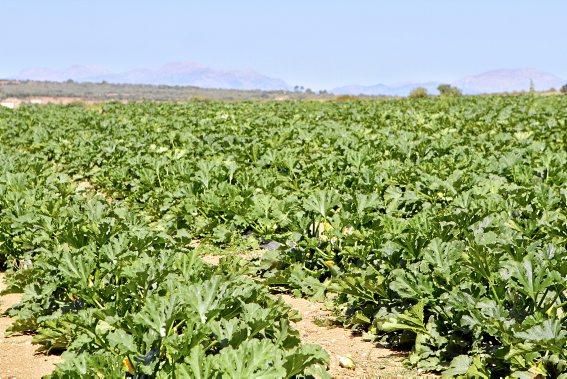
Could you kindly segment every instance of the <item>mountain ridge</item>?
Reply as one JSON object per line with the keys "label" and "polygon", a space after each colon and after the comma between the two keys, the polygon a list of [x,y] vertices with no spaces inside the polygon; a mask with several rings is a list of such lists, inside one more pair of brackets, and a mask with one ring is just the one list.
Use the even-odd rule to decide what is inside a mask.
{"label": "mountain ridge", "polygon": [[[283,80],[267,76],[252,70],[225,70],[215,69],[199,63],[190,61],[171,62],[155,68],[136,68],[120,72],[112,72],[104,67],[93,65],[74,65],[65,69],[35,68],[23,70],[12,78],[22,80],[35,80],[63,82],[70,79],[79,82],[105,82],[119,84],[143,84],[181,86],[190,86],[206,88],[253,90],[291,90],[290,86]],[[534,89],[540,91],[560,87],[567,82],[553,74],[533,68],[517,68],[491,70],[446,82],[459,88],[466,94],[528,91],[533,84]],[[414,82],[389,85],[380,83],[372,85],[347,85],[334,88],[330,92],[339,95],[368,95],[407,96],[415,87],[425,87],[429,93],[437,94],[437,86],[442,82],[430,81],[428,82]]]}
{"label": "mountain ridge", "polygon": [[285,81],[264,75],[252,70],[219,70],[194,62],[187,61],[183,62],[173,62],[165,64],[157,68],[137,68],[121,72],[114,73],[99,66],[74,65],[65,69],[33,68],[24,70],[17,74],[13,79],[28,80],[55,81],[60,82],[68,80],[73,80],[79,82],[106,82],[120,84],[147,84],[181,86],[191,86],[207,88],[257,90],[286,90],[290,87]]}
{"label": "mountain ridge", "polygon": [[[466,94],[494,93],[503,92],[528,91],[533,83],[535,90],[541,91],[553,88],[557,89],[567,82],[555,75],[550,73],[532,68],[519,68],[517,69],[502,69],[492,70],[473,75],[471,75],[452,81],[444,82],[458,87]],[[437,86],[443,82],[416,82],[397,85],[391,85],[379,84],[367,86],[361,85],[349,85],[335,88],[331,92],[336,94],[353,95],[378,95],[407,96],[415,87],[423,87],[427,89],[429,93],[437,93]]]}
{"label": "mountain ridge", "polygon": [[565,80],[553,74],[533,68],[519,68],[515,69],[500,69],[487,71],[479,74],[466,76],[452,83],[467,93],[505,92],[524,91],[530,90],[532,83],[535,90],[541,91],[559,87],[565,83]]}

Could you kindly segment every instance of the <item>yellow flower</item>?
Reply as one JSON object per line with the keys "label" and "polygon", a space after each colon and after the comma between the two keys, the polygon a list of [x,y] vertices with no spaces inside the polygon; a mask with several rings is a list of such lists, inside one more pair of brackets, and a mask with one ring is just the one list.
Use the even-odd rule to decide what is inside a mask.
{"label": "yellow flower", "polygon": [[127,357],[125,358],[124,358],[122,362],[125,370],[130,374],[135,374],[136,371],[129,358]]}

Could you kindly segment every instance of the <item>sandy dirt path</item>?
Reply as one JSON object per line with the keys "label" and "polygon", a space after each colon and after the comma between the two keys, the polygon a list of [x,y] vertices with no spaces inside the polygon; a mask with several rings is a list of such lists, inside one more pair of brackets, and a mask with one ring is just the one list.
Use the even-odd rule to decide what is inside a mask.
{"label": "sandy dirt path", "polygon": [[[365,341],[360,337],[352,335],[350,331],[341,327],[323,326],[319,321],[329,320],[333,317],[324,309],[323,304],[287,295],[282,295],[283,300],[295,310],[299,312],[303,319],[294,324],[303,342],[320,345],[330,356],[329,372],[333,378],[412,378],[420,376],[416,371],[407,369],[403,366],[404,354],[387,349],[378,347],[371,342]],[[339,365],[341,357],[350,357],[354,363],[354,369],[345,368]]]}
{"label": "sandy dirt path", "polygon": [[40,378],[52,372],[56,363],[60,361],[60,357],[56,356],[50,356],[37,353],[37,346],[32,344],[32,337],[27,335],[6,336],[6,329],[11,325],[12,321],[9,317],[4,317],[4,312],[13,305],[19,302],[21,298],[21,294],[1,294],[5,290],[4,277],[4,273],[0,273],[0,378],[5,379],[11,378],[24,379],[29,379]]}

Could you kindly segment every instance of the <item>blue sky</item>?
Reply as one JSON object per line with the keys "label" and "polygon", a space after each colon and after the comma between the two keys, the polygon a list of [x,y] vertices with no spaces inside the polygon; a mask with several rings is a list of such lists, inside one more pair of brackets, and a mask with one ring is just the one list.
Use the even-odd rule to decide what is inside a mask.
{"label": "blue sky", "polygon": [[117,71],[140,67],[155,67],[168,62],[190,60],[221,69],[253,69],[264,74],[284,79],[291,85],[300,84],[314,88],[327,88],[347,84],[398,83],[408,81],[449,80],[492,69],[532,67],[553,73],[567,80],[567,1],[555,0],[460,0],[334,1],[330,0],[244,1],[104,0],[89,1],[71,0],[0,0],[0,76],[14,74],[25,68],[36,67],[64,68],[74,64],[96,64]]}

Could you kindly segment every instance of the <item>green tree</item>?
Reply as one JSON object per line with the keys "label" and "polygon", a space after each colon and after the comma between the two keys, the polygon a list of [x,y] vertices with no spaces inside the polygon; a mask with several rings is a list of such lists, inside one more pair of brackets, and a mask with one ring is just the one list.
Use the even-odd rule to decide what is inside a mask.
{"label": "green tree", "polygon": [[428,92],[426,88],[422,87],[417,87],[411,91],[409,95],[410,98],[424,98],[428,97]]}
{"label": "green tree", "polygon": [[567,84],[563,85],[560,89],[560,92],[564,94],[567,94]]}
{"label": "green tree", "polygon": [[459,88],[452,86],[449,84],[440,84],[437,88],[441,96],[461,96],[462,94],[461,90]]}

